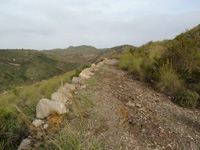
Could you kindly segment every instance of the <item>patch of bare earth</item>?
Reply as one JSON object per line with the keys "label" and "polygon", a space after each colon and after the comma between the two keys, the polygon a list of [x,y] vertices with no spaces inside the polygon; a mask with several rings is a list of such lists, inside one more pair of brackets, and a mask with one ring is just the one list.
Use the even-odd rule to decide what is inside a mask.
{"label": "patch of bare earth", "polygon": [[106,65],[105,65],[90,79],[86,82],[87,88],[79,90],[77,97],[81,98],[81,95],[89,96],[91,102],[92,102],[96,105],[88,110],[90,114],[86,117],[87,121],[87,131],[96,142],[101,144],[103,149],[112,149],[114,150],[119,149],[132,150],[136,149],[141,150],[154,149],[179,150],[195,150],[200,149],[200,110],[191,110],[182,108],[173,103],[169,97],[154,90],[149,84],[139,81],[133,79],[128,72],[117,69],[118,60],[108,60]]}

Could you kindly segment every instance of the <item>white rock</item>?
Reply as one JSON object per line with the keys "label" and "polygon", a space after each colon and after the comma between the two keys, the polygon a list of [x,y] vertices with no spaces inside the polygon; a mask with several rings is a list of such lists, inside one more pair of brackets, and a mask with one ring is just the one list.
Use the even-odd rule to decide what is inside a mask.
{"label": "white rock", "polygon": [[47,125],[46,123],[43,127],[45,130],[49,127],[48,123]]}
{"label": "white rock", "polygon": [[37,104],[36,109],[36,117],[41,119],[46,117],[50,115],[51,112],[55,112],[59,114],[64,114],[69,112],[69,111],[62,102],[52,101],[48,99],[41,99],[39,103]]}
{"label": "white rock", "polygon": [[75,91],[75,86],[71,84],[67,83],[63,86],[66,88],[66,89],[70,91],[71,89],[71,91]]}
{"label": "white rock", "polygon": [[96,66],[91,68],[93,73],[94,72],[95,72],[99,70]]}
{"label": "white rock", "polygon": [[104,61],[99,62],[96,66],[97,68],[101,67],[104,63]]}
{"label": "white rock", "polygon": [[29,139],[23,139],[23,140],[20,145],[19,144],[18,150],[21,150],[30,149],[31,140]]}
{"label": "white rock", "polygon": [[70,100],[64,93],[63,91],[63,95],[61,92],[55,92],[51,95],[51,99],[52,101],[63,102],[61,103],[65,104]]}
{"label": "white rock", "polygon": [[140,107],[142,107],[141,104],[137,103],[136,102],[136,107],[142,108]]}
{"label": "white rock", "polygon": [[78,84],[83,85],[84,83],[82,79],[77,77],[73,77],[72,80],[72,84]]}
{"label": "white rock", "polygon": [[90,76],[94,75],[94,73],[90,72],[93,70],[91,68],[87,68],[83,70],[82,73],[84,73]]}
{"label": "white rock", "polygon": [[64,87],[62,92],[62,87],[60,87],[57,91],[57,92],[62,93],[63,91],[64,96],[69,98],[69,99],[73,98],[71,92],[65,88]]}
{"label": "white rock", "polygon": [[35,119],[32,123],[37,129],[39,127],[45,122],[39,119]]}
{"label": "white rock", "polygon": [[135,103],[133,103],[129,101],[130,102],[126,103],[126,105],[131,107],[135,107]]}
{"label": "white rock", "polygon": [[90,76],[83,72],[82,71],[79,75],[80,78],[83,79],[89,79],[90,77]]}

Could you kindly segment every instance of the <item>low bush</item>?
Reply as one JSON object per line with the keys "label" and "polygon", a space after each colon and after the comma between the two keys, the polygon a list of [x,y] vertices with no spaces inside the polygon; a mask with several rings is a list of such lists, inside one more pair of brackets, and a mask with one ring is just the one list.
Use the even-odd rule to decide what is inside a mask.
{"label": "low bush", "polygon": [[199,94],[195,92],[188,90],[181,92],[180,93],[175,100],[176,103],[183,107],[190,108],[195,108],[197,106],[199,97]]}
{"label": "low bush", "polygon": [[167,64],[163,64],[158,70],[158,72],[156,72],[156,76],[158,81],[156,83],[156,87],[160,90],[168,94],[173,95],[174,95],[183,89],[184,89],[184,81],[180,79],[179,75],[177,73],[173,68],[171,64],[165,63]]}
{"label": "low bush", "polygon": [[75,73],[71,78],[76,77],[80,76],[79,75],[82,71],[83,70],[87,68],[90,68],[91,66],[91,64],[84,64],[81,68],[77,69],[76,69]]}

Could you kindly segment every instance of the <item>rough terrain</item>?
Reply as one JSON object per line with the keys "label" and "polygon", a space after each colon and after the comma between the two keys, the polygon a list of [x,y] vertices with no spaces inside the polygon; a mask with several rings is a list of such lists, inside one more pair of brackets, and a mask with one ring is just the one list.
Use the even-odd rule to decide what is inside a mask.
{"label": "rough terrain", "polygon": [[[132,150],[136,149],[141,150],[154,149],[179,150],[196,150],[200,149],[200,110],[191,110],[182,108],[178,106],[171,101],[171,98],[155,90],[149,84],[139,81],[133,79],[132,75],[125,71],[119,70],[117,66],[118,61],[113,59],[114,60],[107,60],[105,65],[98,71],[95,74],[92,78],[85,81],[86,87],[81,88],[76,94],[77,99],[82,100],[86,99],[85,96],[94,107],[87,109],[87,113],[83,113],[84,117],[87,121],[85,131],[95,142],[100,144],[102,149],[112,149],[114,150],[119,149]],[[71,122],[73,125],[73,118]]]}

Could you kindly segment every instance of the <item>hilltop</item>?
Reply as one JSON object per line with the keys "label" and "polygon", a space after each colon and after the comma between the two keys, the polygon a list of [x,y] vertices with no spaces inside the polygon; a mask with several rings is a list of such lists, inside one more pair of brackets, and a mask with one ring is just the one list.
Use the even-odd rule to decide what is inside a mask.
{"label": "hilltop", "polygon": [[90,63],[95,61],[98,56],[102,53],[102,51],[92,46],[89,46],[83,45],[81,46],[76,46],[78,47],[71,46],[65,49],[58,49],[48,50],[44,50],[41,52],[48,53],[57,54],[64,57],[65,58],[69,61],[71,62],[82,63],[86,63],[90,62]]}

